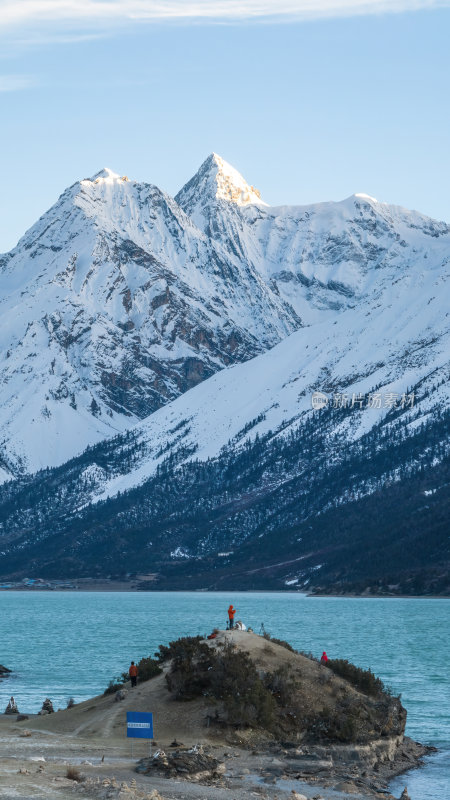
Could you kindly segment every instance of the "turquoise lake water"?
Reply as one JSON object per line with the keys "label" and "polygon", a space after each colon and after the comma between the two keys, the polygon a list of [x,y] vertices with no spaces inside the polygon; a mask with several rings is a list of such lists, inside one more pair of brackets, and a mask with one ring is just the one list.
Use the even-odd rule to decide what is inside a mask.
{"label": "turquoise lake water", "polygon": [[324,648],[330,657],[345,658],[364,668],[370,667],[396,693],[402,693],[402,701],[408,711],[407,734],[419,741],[437,746],[440,753],[429,758],[424,768],[401,777],[393,786],[398,795],[406,782],[413,800],[450,800],[450,706],[449,647],[450,599],[402,599],[312,598],[292,593],[112,593],[0,592],[0,663],[14,670],[14,675],[0,683],[0,711],[4,710],[11,694],[15,696],[20,712],[38,711],[45,697],[51,697],[55,707],[64,707],[71,696],[78,702],[103,691],[110,679],[128,668],[131,659],[138,661],[142,656],[153,655],[158,645],[182,636],[209,633],[213,627],[225,627],[227,607],[231,601],[238,610],[236,617],[259,633],[261,622],[272,635],[288,640],[296,648],[320,656]]}

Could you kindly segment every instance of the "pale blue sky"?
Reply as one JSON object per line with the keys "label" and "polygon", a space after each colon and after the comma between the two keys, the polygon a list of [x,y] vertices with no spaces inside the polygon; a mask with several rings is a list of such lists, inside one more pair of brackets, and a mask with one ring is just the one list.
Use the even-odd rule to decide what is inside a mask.
{"label": "pale blue sky", "polygon": [[[275,4],[269,0],[202,0],[162,2],[172,19],[141,19],[154,13],[154,0],[0,0],[0,144],[2,156],[0,234],[0,252],[8,250],[68,185],[107,166],[122,174],[154,183],[174,195],[212,150],[234,165],[270,204],[301,203],[343,198],[355,192],[365,192],[383,200],[416,209],[450,222],[449,101],[450,6],[447,2],[390,0],[397,13],[365,13],[386,8],[384,0],[289,0]],[[263,16],[277,8],[285,13],[271,17]]]}

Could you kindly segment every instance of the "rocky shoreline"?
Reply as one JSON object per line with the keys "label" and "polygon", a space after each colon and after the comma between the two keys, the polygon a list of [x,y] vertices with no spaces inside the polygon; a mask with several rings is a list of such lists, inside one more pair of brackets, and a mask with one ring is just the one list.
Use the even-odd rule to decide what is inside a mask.
{"label": "rocky shoreline", "polygon": [[[313,747],[291,750],[274,745],[265,751],[252,751],[250,755],[245,751],[233,749],[220,755],[215,748],[208,747],[176,749],[169,752],[158,750],[154,755],[140,760],[136,767],[137,773],[169,779],[177,778],[214,786],[233,786],[233,778],[251,776],[258,779],[260,786],[272,786],[279,789],[287,783],[316,791],[315,798],[324,797],[328,790],[340,794],[361,794],[366,798],[383,796],[388,800],[394,800],[387,787],[393,778],[414,767],[420,767],[424,756],[436,751],[435,748],[424,746],[406,737],[402,742],[392,742],[386,747],[381,743],[374,747],[363,750],[355,748],[325,748]],[[380,754],[390,755],[384,760],[378,761]]]}
{"label": "rocky shoreline", "polygon": [[[153,744],[151,755],[130,757],[129,741],[101,741],[97,738],[50,734],[38,729],[38,723],[44,718],[31,715],[22,722],[0,715],[0,737],[2,748],[0,779],[0,797],[14,797],[18,800],[49,798],[60,800],[79,795],[90,800],[231,800],[250,800],[258,797],[267,800],[371,800],[377,798],[396,800],[389,790],[389,783],[395,776],[420,765],[422,758],[433,750],[406,738],[400,743],[384,743],[382,750],[386,758],[379,762],[380,745],[369,749],[314,747],[287,748],[281,744],[250,750],[246,747],[223,745],[197,744],[187,739],[185,746],[175,740],[168,744],[158,742]],[[407,792],[402,794],[402,800],[408,800]],[[55,719],[64,712],[52,714]]]}

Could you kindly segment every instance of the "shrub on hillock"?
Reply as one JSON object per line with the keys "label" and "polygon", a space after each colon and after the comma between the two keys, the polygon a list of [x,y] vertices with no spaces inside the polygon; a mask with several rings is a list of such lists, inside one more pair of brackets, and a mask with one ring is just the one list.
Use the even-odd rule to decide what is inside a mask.
{"label": "shrub on hillock", "polygon": [[[296,692],[300,686],[298,678],[285,666],[272,673],[265,673],[258,670],[248,654],[237,649],[232,645],[225,645],[216,649],[211,648],[202,641],[190,639],[171,644],[172,660],[171,668],[165,679],[174,700],[188,701],[200,697],[208,697],[213,701],[221,704],[224,717],[220,721],[236,728],[259,727],[274,735],[278,735],[298,724],[299,710],[296,706]],[[217,711],[215,719],[220,719]]]}
{"label": "shrub on hillock", "polygon": [[207,696],[211,677],[208,672],[212,667],[213,655],[208,646],[199,642],[185,643],[179,648],[175,648],[170,671],[166,675],[167,685],[175,700],[186,701],[192,700],[203,695]]}
{"label": "shrub on hillock", "polygon": [[196,636],[192,637],[181,637],[180,639],[170,642],[169,645],[159,645],[158,651],[154,654],[157,662],[162,663],[166,662],[172,659],[182,659],[187,658],[197,652],[198,646],[202,640],[202,636]]}
{"label": "shrub on hillock", "polygon": [[339,676],[347,681],[364,694],[375,697],[384,694],[390,694],[380,678],[376,677],[370,669],[366,670],[356,666],[344,659],[329,659],[326,666]]}
{"label": "shrub on hillock", "polygon": [[358,719],[353,710],[347,707],[339,706],[335,709],[323,708],[315,721],[311,723],[310,730],[314,732],[319,739],[343,743],[351,743],[358,739]]}
{"label": "shrub on hillock", "polygon": [[146,657],[141,659],[138,663],[138,678],[140,682],[147,681],[157,676],[162,673],[162,669],[157,660],[150,657]]}
{"label": "shrub on hillock", "polygon": [[291,708],[295,698],[301,690],[301,682],[298,673],[291,670],[286,664],[277,669],[274,673],[268,673],[265,675],[264,682],[266,686],[272,694],[279,706],[283,708]]}
{"label": "shrub on hillock", "polygon": [[215,699],[222,702],[226,713],[228,723],[233,726],[244,727],[258,725],[272,731],[276,725],[276,703],[275,699],[257,670],[247,653],[235,650],[231,647],[224,647],[221,652],[215,652],[211,668],[208,672],[210,676],[209,694]]}
{"label": "shrub on hillock", "polygon": [[104,691],[102,696],[107,696],[115,693],[119,690],[123,688],[124,681],[119,677],[115,677],[109,681],[108,685]]}

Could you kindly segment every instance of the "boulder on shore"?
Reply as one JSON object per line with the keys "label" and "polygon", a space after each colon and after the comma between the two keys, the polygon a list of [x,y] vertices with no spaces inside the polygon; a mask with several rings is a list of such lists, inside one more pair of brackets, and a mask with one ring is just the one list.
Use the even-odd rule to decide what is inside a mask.
{"label": "boulder on shore", "polygon": [[136,772],[148,775],[157,774],[167,777],[181,777],[186,780],[191,780],[195,782],[201,780],[218,781],[225,771],[225,766],[212,756],[205,753],[202,747],[195,746],[189,749],[183,749],[167,754],[162,750],[158,750],[154,755],[140,760],[136,767]]}

